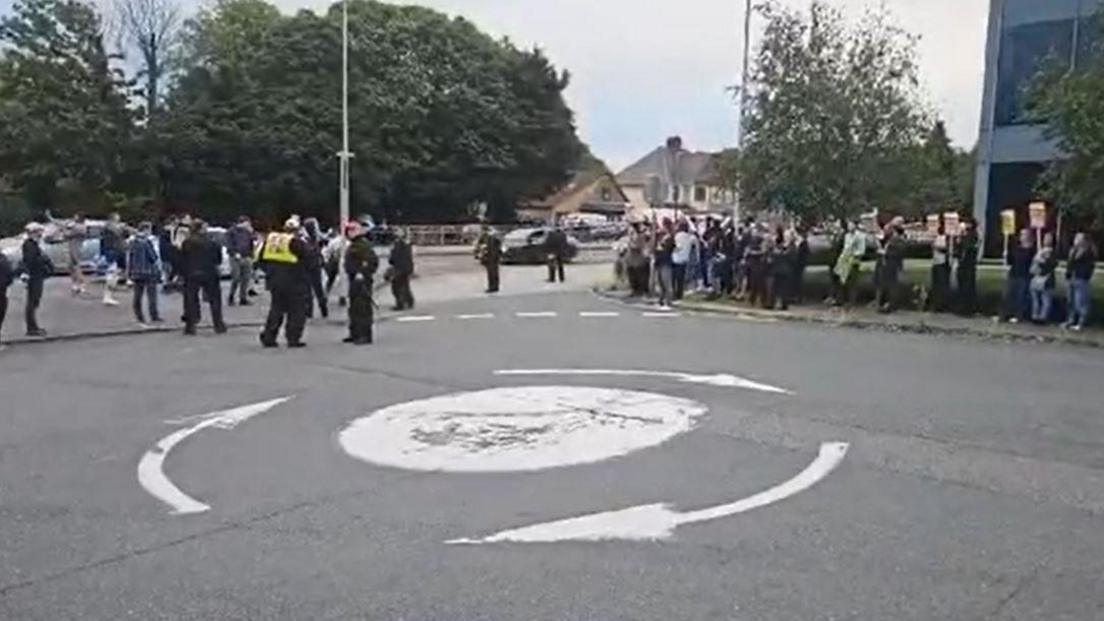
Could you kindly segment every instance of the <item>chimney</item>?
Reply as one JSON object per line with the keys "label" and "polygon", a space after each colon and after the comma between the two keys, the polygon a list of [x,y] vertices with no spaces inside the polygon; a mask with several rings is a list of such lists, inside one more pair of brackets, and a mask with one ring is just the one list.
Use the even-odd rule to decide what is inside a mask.
{"label": "chimney", "polygon": [[672,136],[667,139],[666,144],[667,149],[671,151],[678,151],[682,150],[682,146],[683,142],[680,136]]}

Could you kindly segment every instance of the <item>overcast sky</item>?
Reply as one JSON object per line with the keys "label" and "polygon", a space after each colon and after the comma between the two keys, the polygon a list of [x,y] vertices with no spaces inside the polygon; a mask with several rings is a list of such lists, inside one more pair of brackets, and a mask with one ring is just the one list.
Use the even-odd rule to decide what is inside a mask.
{"label": "overcast sky", "polygon": [[[569,69],[574,79],[567,95],[577,115],[581,136],[616,170],[627,165],[671,135],[682,135],[687,148],[712,151],[734,143],[735,110],[725,89],[739,80],[743,0],[419,0],[422,4],[453,14],[461,14],[495,36],[508,36],[520,45],[539,45],[559,67]],[[921,37],[919,49],[924,85],[930,102],[947,122],[954,142],[964,147],[972,146],[977,137],[988,0],[828,0],[854,15],[868,5],[885,3],[902,26]],[[274,0],[286,11],[325,6],[328,0]],[[0,13],[10,7],[13,0],[0,0]],[[808,0],[784,0],[794,6],[808,5]],[[183,0],[191,9],[203,0]]]}

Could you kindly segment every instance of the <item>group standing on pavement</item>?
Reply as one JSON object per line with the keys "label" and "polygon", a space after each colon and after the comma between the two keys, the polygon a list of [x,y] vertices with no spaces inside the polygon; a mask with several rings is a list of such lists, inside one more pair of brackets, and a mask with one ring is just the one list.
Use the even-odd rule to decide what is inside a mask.
{"label": "group standing on pavement", "polygon": [[[365,227],[353,222],[343,233],[328,240],[315,220],[288,219],[283,229],[259,238],[249,219],[243,216],[227,232],[225,241],[216,240],[205,221],[187,216],[170,220],[157,229],[149,221],[131,229],[114,213],[98,234],[99,250],[94,258],[83,252],[90,230],[80,214],[64,224],[54,220],[65,244],[73,296],[87,293],[86,267],[93,267],[105,275],[103,301],[108,306],[119,305],[113,293],[127,285],[133,292],[131,311],[140,327],[163,323],[162,293],[182,292],[182,321],[185,335],[196,335],[206,302],[215,334],[223,334],[229,330],[223,315],[222,264],[225,256],[230,265],[230,286],[225,305],[252,306],[254,271],[262,272],[272,298],[266,323],[259,340],[267,347],[274,347],[282,327],[289,347],[302,348],[306,321],[316,303],[324,319],[328,314],[328,296],[337,279],[348,280],[341,297],[343,307],[348,297],[350,336],[347,343],[371,344],[374,315],[373,279],[380,263]],[[8,290],[22,272],[27,289],[25,316],[28,337],[47,336],[36,320],[46,279],[56,271],[43,249],[44,225],[34,222],[27,225],[16,266],[7,255],[0,255],[0,329],[7,317]],[[390,253],[388,274],[397,310],[411,310],[415,304],[411,284],[415,269],[413,248],[403,232],[399,231]],[[332,275],[330,264],[338,263],[340,275],[333,274],[324,285],[323,274]]]}

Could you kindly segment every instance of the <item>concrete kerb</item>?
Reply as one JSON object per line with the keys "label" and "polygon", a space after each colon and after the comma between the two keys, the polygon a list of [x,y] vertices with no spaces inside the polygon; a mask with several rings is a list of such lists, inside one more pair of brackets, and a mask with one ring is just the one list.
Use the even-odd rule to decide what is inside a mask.
{"label": "concrete kerb", "polygon": [[[706,315],[735,317],[739,316],[759,318],[772,321],[824,325],[840,328],[880,330],[885,332],[948,336],[965,336],[982,339],[1026,343],[1047,343],[1099,349],[1104,348],[1104,341],[1081,337],[1068,333],[1041,334],[1003,329],[986,328],[982,326],[950,326],[924,322],[895,321],[891,318],[867,319],[860,316],[827,316],[823,314],[797,311],[773,311],[705,302],[683,301],[676,306],[674,310]],[[633,306],[644,306],[632,303],[623,293],[597,287],[592,291],[599,297]]]}

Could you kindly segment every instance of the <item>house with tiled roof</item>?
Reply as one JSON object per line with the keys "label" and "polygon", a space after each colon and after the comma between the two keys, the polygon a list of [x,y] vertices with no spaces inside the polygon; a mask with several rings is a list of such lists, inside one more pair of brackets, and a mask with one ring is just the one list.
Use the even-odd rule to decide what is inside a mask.
{"label": "house with tiled roof", "polygon": [[582,170],[576,173],[568,183],[553,194],[538,200],[530,201],[520,206],[518,213],[523,219],[536,220],[552,223],[566,216],[576,214],[600,214],[611,220],[620,220],[624,218],[630,205],[629,200],[613,175],[603,167],[594,169]]}
{"label": "house with tiled roof", "polygon": [[[717,173],[717,159],[720,154],[690,151],[683,148],[682,138],[676,136],[668,139],[665,145],[658,147],[619,173],[616,178],[632,205],[633,212],[642,214],[648,212],[653,207],[674,208],[695,213],[731,213],[736,203],[735,192],[720,185]],[[649,196],[656,188],[661,196],[655,197]]]}

